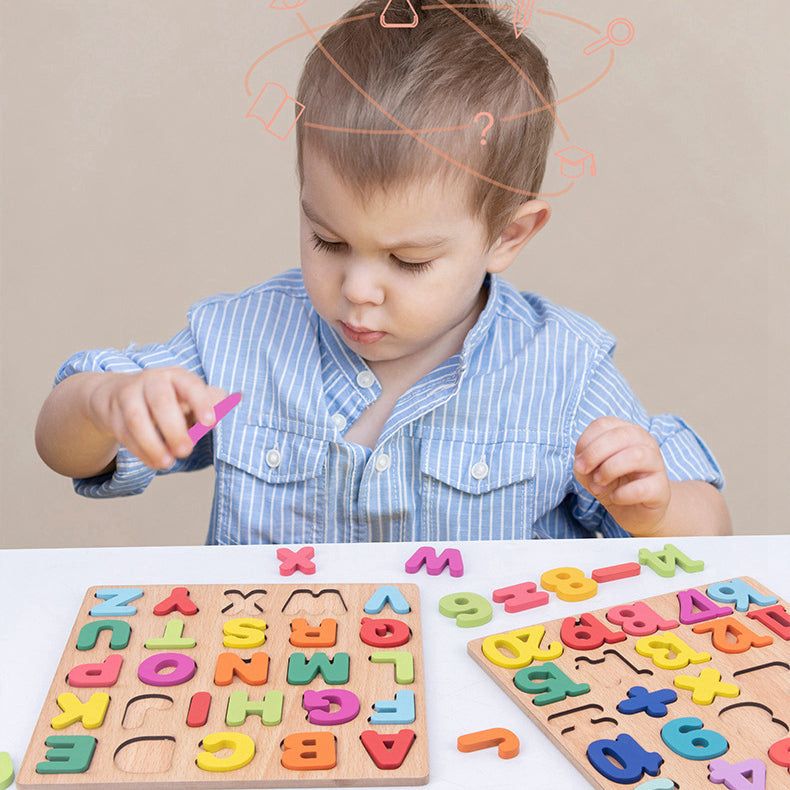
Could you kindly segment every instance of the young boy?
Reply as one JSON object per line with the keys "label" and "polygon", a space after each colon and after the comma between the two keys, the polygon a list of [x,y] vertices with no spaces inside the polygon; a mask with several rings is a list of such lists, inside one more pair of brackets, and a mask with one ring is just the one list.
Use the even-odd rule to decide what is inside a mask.
{"label": "young boy", "polygon": [[[381,0],[365,0],[328,30],[306,61],[297,99],[307,107],[296,128],[301,196],[301,267],[240,293],[207,298],[190,309],[188,327],[165,344],[79,353],[65,363],[38,419],[37,446],[47,465],[75,479],[77,492],[96,497],[139,493],[156,474],[215,465],[217,476],[208,542],[215,543],[497,539],[641,535],[724,534],[730,530],[720,471],[705,445],[683,421],[667,414],[650,419],[612,363],[613,339],[594,322],[533,294],[520,294],[499,276],[549,219],[550,206],[538,196],[554,125],[552,81],[544,57],[525,35],[515,37],[512,22],[481,3],[472,8],[444,0],[422,3],[415,27],[384,26]],[[243,393],[242,403],[193,448],[186,432],[191,422],[213,423],[213,403],[235,390]],[[471,119],[484,110],[496,118],[481,146],[481,130]]]}

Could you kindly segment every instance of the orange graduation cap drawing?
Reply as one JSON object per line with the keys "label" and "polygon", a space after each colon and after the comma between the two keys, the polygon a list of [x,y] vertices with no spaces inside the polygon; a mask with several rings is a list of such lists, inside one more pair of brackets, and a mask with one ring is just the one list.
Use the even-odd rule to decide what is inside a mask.
{"label": "orange graduation cap drawing", "polygon": [[[262,122],[268,131],[280,140],[285,140],[304,111],[305,106],[288,95],[284,88],[279,83],[267,83],[261,91],[246,116],[256,118]],[[294,105],[300,108],[294,115]]]}
{"label": "orange graduation cap drawing", "polygon": [[278,10],[289,9],[294,9],[303,5],[308,0],[271,0],[269,8]]}
{"label": "orange graduation cap drawing", "polygon": [[577,178],[585,173],[588,158],[590,162],[590,176],[596,176],[596,167],[593,154],[576,146],[571,146],[553,153],[561,159],[561,171],[564,176],[571,178]]}

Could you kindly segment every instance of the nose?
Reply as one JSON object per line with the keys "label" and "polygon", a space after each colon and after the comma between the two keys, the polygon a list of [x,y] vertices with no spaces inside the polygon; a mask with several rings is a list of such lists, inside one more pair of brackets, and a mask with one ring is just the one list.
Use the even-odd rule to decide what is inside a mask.
{"label": "nose", "polygon": [[342,292],[344,297],[351,303],[361,305],[366,304],[381,305],[384,300],[384,291],[383,282],[377,266],[368,260],[357,258],[347,261],[343,274]]}

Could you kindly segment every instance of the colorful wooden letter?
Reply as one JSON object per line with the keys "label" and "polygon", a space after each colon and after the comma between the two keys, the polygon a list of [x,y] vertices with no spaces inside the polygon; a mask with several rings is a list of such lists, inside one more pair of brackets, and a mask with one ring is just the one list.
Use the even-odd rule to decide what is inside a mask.
{"label": "colorful wooden letter", "polygon": [[583,600],[593,597],[597,592],[597,582],[584,576],[583,572],[579,569],[574,567],[561,567],[544,572],[541,577],[541,586],[545,589],[556,593],[560,599],[574,602]]}
{"label": "colorful wooden letter", "polygon": [[57,704],[63,712],[52,719],[51,723],[52,729],[63,729],[80,721],[84,729],[96,729],[102,725],[110,702],[110,696],[104,692],[93,693],[88,701],[84,703],[71,692],[66,692],[58,695]]}
{"label": "colorful wooden letter", "polygon": [[291,685],[307,685],[320,673],[326,685],[342,685],[348,682],[349,676],[349,653],[340,652],[330,659],[325,652],[317,652],[308,660],[304,654],[294,653],[289,656],[287,672],[287,683]]}
{"label": "colorful wooden letter", "polygon": [[671,720],[661,728],[661,737],[665,744],[677,754],[687,759],[694,760],[708,760],[719,757],[727,751],[729,745],[725,738],[718,732],[703,729],[703,722],[695,717],[685,717]]}
{"label": "colorful wooden letter", "polygon": [[98,640],[99,633],[106,630],[111,632],[109,643],[110,649],[119,650],[127,647],[130,639],[131,628],[128,622],[124,620],[96,620],[85,624],[81,629],[77,640],[76,649],[82,651],[94,649]]}
{"label": "colorful wooden letter", "polygon": [[143,590],[139,588],[106,588],[96,591],[95,596],[104,602],[97,604],[90,609],[90,615],[96,617],[108,617],[131,616],[137,613],[136,607],[126,605],[143,596]]}
{"label": "colorful wooden letter", "polygon": [[311,546],[303,546],[295,552],[285,547],[278,548],[276,552],[278,558],[281,562],[279,571],[281,576],[290,576],[297,570],[305,574],[311,575],[315,573],[315,565],[312,561],[314,554],[314,548]]}
{"label": "colorful wooden letter", "polygon": [[461,553],[457,548],[447,548],[437,557],[435,549],[430,546],[424,546],[417,549],[411,557],[405,564],[405,572],[412,574],[417,573],[425,563],[428,575],[439,575],[448,565],[451,577],[458,577],[463,576],[464,568]]}
{"label": "colorful wooden letter", "polygon": [[[329,726],[343,724],[353,720],[359,714],[360,708],[359,698],[353,692],[343,689],[334,689],[315,691],[308,689],[303,693],[303,708],[308,711],[308,719],[312,724]],[[339,705],[339,710],[331,711],[331,705]]]}
{"label": "colorful wooden letter", "polygon": [[372,663],[393,663],[395,672],[395,681],[399,684],[410,684],[414,682],[414,665],[413,656],[410,652],[404,651],[373,652],[369,658]]}
{"label": "colorful wooden letter", "polygon": [[641,574],[641,567],[638,563],[630,562],[596,569],[592,571],[591,578],[595,581],[601,583],[627,578]]}
{"label": "colorful wooden letter", "polygon": [[249,658],[245,659],[235,653],[223,653],[218,656],[215,671],[214,684],[218,686],[227,686],[233,682],[234,676],[238,676],[243,683],[254,686],[266,684],[268,678],[269,658],[268,654],[263,652],[256,652]]}
{"label": "colorful wooden letter", "polygon": [[671,577],[675,575],[677,564],[687,573],[698,572],[704,570],[704,562],[700,560],[692,560],[672,544],[665,544],[663,551],[651,551],[645,548],[640,548],[638,554],[638,560],[641,565],[646,565],[663,577]]}
{"label": "colorful wooden letter", "polygon": [[710,705],[716,696],[732,698],[739,696],[739,688],[732,684],[720,682],[721,674],[715,669],[711,667],[702,669],[698,677],[683,675],[675,676],[674,685],[678,688],[692,691],[692,701],[699,705]]}
{"label": "colorful wooden letter", "polygon": [[196,647],[196,641],[192,638],[182,636],[185,625],[183,620],[176,618],[167,621],[162,637],[148,639],[145,643],[146,649],[164,649],[171,650],[190,649]]}
{"label": "colorful wooden letter", "polygon": [[189,597],[189,590],[185,587],[175,587],[166,599],[155,605],[153,612],[155,616],[164,616],[171,613],[176,610],[183,615],[188,616],[194,615],[199,611],[196,605]]}
{"label": "colorful wooden letter", "polygon": [[197,728],[204,726],[208,719],[212,698],[209,692],[201,691],[192,695],[187,714],[186,723],[188,727]]}
{"label": "colorful wooden letter", "polygon": [[561,639],[564,645],[575,650],[593,650],[601,647],[604,643],[611,644],[620,642],[626,639],[626,634],[621,631],[616,632],[609,629],[592,614],[586,613],[579,616],[579,622],[573,617],[564,618],[561,628]]}
{"label": "colorful wooden letter", "polygon": [[360,740],[371,758],[378,768],[382,770],[394,770],[400,767],[407,755],[416,737],[414,731],[410,729],[400,729],[397,734],[384,734],[369,730],[363,731],[360,736]]}
{"label": "colorful wooden letter", "polygon": [[[724,616],[732,615],[732,607],[720,607],[695,588],[677,592],[680,612],[679,617],[680,622],[685,625],[691,625]],[[695,607],[699,611],[694,611]]]}
{"label": "colorful wooden letter", "polygon": [[241,726],[246,720],[248,716],[253,715],[259,716],[264,726],[274,726],[281,723],[284,700],[283,692],[276,690],[272,690],[266,693],[261,701],[251,701],[244,690],[236,690],[231,693],[226,713],[226,726]]}
{"label": "colorful wooden letter", "polygon": [[413,723],[416,717],[415,698],[414,692],[410,690],[402,690],[395,693],[395,700],[381,700],[374,703],[373,708],[375,712],[369,718],[369,722],[373,725],[400,725]]}
{"label": "colorful wooden letter", "polygon": [[760,759],[752,758],[731,764],[720,758],[710,762],[709,767],[709,781],[714,784],[723,784],[730,790],[765,790],[766,784],[766,766]]}
{"label": "colorful wooden letter", "polygon": [[655,633],[659,630],[670,630],[678,627],[678,622],[674,620],[665,620],[648,605],[642,601],[638,601],[632,604],[616,606],[608,610],[606,617],[612,623],[620,626],[625,633],[632,636],[647,636]]}
{"label": "colorful wooden letter", "polygon": [[383,619],[362,618],[360,632],[360,640],[369,646],[386,648],[400,646],[407,643],[411,637],[411,630],[407,624],[400,620],[381,618]]}
{"label": "colorful wooden letter", "polygon": [[36,774],[68,774],[85,773],[91,764],[97,741],[96,737],[83,735],[52,735],[45,740],[45,745],[50,748],[45,754],[45,761],[36,764]]}
{"label": "colorful wooden letter", "polygon": [[674,703],[677,699],[677,693],[670,689],[662,689],[651,692],[641,686],[634,686],[627,691],[628,699],[624,700],[617,705],[617,710],[622,713],[628,715],[645,712],[651,717],[662,717],[668,714],[668,705]]}
{"label": "colorful wooden letter", "polygon": [[[255,754],[255,744],[252,738],[244,733],[236,732],[225,732],[206,735],[200,744],[204,751],[197,756],[196,763],[200,769],[210,772],[226,772],[240,769],[251,762]],[[214,753],[227,749],[231,750],[230,754],[224,757],[217,757]]]}
{"label": "colorful wooden letter", "polygon": [[255,648],[265,643],[267,623],[257,618],[236,618],[226,621],[223,625],[223,632],[225,636],[223,640],[223,646],[234,649]]}
{"label": "colorful wooden letter", "polygon": [[388,603],[395,614],[406,614],[412,610],[404,597],[396,587],[392,585],[383,585],[378,588],[364,606],[364,612],[368,614],[377,614],[381,612]]}
{"label": "colorful wooden letter", "polygon": [[655,666],[664,669],[683,669],[690,663],[702,663],[710,660],[711,656],[707,653],[697,653],[679,637],[673,633],[666,633],[661,635],[644,637],[636,642],[635,649],[641,655],[652,659]]}
{"label": "colorful wooden letter", "polygon": [[[194,675],[197,669],[195,661],[187,655],[176,653],[161,653],[153,655],[141,662],[138,668],[138,677],[140,681],[148,685],[160,687],[166,687],[180,685],[190,680]],[[161,674],[165,669],[173,669],[171,673]]]}
{"label": "colorful wooden letter", "polygon": [[336,755],[335,736],[330,732],[311,732],[309,733],[297,733],[286,736],[282,743],[283,752],[281,758],[281,763],[286,769],[298,771],[328,770],[336,766]]}
{"label": "colorful wooden letter", "polygon": [[720,582],[710,585],[706,591],[708,597],[720,603],[734,603],[737,611],[747,612],[751,603],[761,607],[776,605],[779,599],[775,596],[766,596],[760,593],[741,579],[736,578],[728,582]]}
{"label": "colorful wooden letter", "polygon": [[336,644],[337,624],[336,620],[329,618],[322,619],[319,627],[310,626],[305,618],[296,618],[291,621],[291,634],[289,640],[294,647],[331,647]]}
{"label": "colorful wooden letter", "polygon": [[[773,643],[773,637],[758,635],[734,617],[725,617],[696,625],[691,629],[696,633],[712,633],[712,644],[719,651],[730,654],[743,653],[753,647],[764,647]],[[729,636],[734,637],[734,641],[730,640]]]}
{"label": "colorful wooden letter", "polygon": [[114,686],[117,681],[123,662],[123,657],[119,655],[111,655],[106,658],[104,662],[83,664],[75,667],[68,673],[67,681],[71,686],[81,688],[97,688]]}
{"label": "colorful wooden letter", "polygon": [[790,616],[781,604],[751,611],[746,616],[751,619],[755,619],[767,627],[785,641],[790,641]]}

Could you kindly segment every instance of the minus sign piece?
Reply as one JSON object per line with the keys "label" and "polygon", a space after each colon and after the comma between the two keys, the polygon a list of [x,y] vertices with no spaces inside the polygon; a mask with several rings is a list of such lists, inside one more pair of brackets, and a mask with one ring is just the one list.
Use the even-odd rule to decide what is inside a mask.
{"label": "minus sign piece", "polygon": [[641,566],[637,563],[632,562],[600,568],[592,571],[591,577],[595,581],[601,583],[640,575],[641,571]]}
{"label": "minus sign piece", "polygon": [[207,426],[200,423],[197,423],[188,430],[188,434],[194,445],[206,434],[215,427],[217,423],[229,413],[240,401],[242,396],[239,391],[228,396],[214,406],[215,422],[213,426]]}

